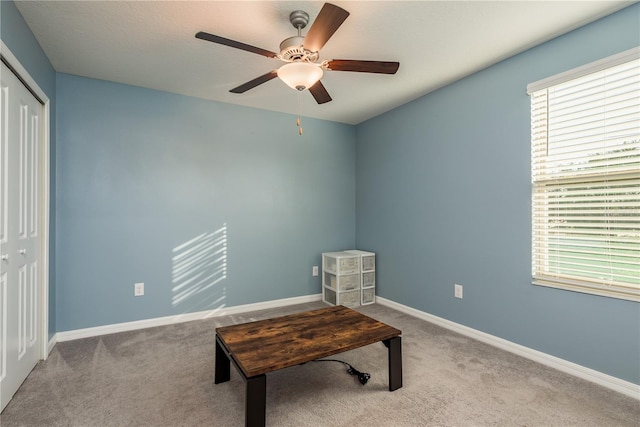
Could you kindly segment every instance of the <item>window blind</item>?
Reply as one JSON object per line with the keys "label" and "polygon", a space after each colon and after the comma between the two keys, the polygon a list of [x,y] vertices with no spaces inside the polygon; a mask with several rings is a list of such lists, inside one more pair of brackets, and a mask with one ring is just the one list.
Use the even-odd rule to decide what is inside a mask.
{"label": "window blind", "polygon": [[561,81],[551,78],[552,85],[531,91],[531,116],[533,204],[532,269],[534,283],[632,300],[640,301],[640,60],[636,54],[634,59],[616,60],[614,65],[605,68],[600,60],[595,72],[587,72],[581,67],[579,76]]}

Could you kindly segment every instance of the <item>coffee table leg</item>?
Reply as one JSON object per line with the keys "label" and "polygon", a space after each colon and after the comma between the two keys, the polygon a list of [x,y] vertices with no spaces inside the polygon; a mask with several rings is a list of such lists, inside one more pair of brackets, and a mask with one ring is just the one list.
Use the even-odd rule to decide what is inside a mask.
{"label": "coffee table leg", "polygon": [[231,380],[230,379],[230,360],[227,354],[220,343],[217,336],[215,346],[216,350],[215,357],[215,364],[214,383],[217,384]]}
{"label": "coffee table leg", "polygon": [[266,420],[266,377],[265,374],[246,379],[246,397],[245,420],[245,427],[264,427]]}
{"label": "coffee table leg", "polygon": [[384,341],[385,346],[388,348],[388,360],[389,382],[389,391],[393,391],[402,387],[402,362],[401,341],[401,337],[395,337]]}

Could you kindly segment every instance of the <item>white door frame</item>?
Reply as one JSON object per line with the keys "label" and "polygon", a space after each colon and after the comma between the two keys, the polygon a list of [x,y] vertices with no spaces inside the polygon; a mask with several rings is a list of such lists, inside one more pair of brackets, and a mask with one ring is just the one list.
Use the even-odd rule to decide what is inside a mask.
{"label": "white door frame", "polygon": [[49,254],[50,200],[50,104],[49,98],[1,39],[0,41],[0,56],[16,74],[27,87],[42,103],[42,115],[43,119],[41,123],[42,141],[39,169],[41,182],[41,208],[42,232],[40,236],[40,243],[41,265],[39,283],[41,284],[38,295],[39,301],[39,313],[41,317],[40,327],[41,333],[40,359],[46,359],[55,341],[49,346],[48,332],[49,282]]}

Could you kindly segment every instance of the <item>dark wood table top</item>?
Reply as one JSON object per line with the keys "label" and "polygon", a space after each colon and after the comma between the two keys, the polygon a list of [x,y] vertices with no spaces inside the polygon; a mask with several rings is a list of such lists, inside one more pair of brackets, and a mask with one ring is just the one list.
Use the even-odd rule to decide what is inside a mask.
{"label": "dark wood table top", "polygon": [[333,306],[325,308],[264,320],[216,328],[216,334],[247,378],[307,362],[389,339],[401,335],[401,331],[349,308],[342,306]]}

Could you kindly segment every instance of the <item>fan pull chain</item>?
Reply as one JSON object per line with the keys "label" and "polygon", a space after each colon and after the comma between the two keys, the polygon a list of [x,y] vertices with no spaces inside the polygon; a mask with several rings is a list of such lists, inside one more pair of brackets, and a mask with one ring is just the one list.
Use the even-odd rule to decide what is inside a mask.
{"label": "fan pull chain", "polygon": [[300,115],[301,117],[301,108],[302,110],[301,103],[301,92],[298,92],[297,97],[298,97],[297,102],[298,100],[298,116],[296,122],[296,124],[298,128],[298,132],[301,137],[303,134],[303,130],[301,124]]}
{"label": "fan pull chain", "polygon": [[[298,132],[301,137],[303,135],[303,131],[301,125],[300,117],[301,113],[301,92],[298,92],[298,117],[296,121],[296,124],[298,128]],[[297,28],[298,32],[298,37],[301,37],[301,32],[302,26],[298,24]]]}

